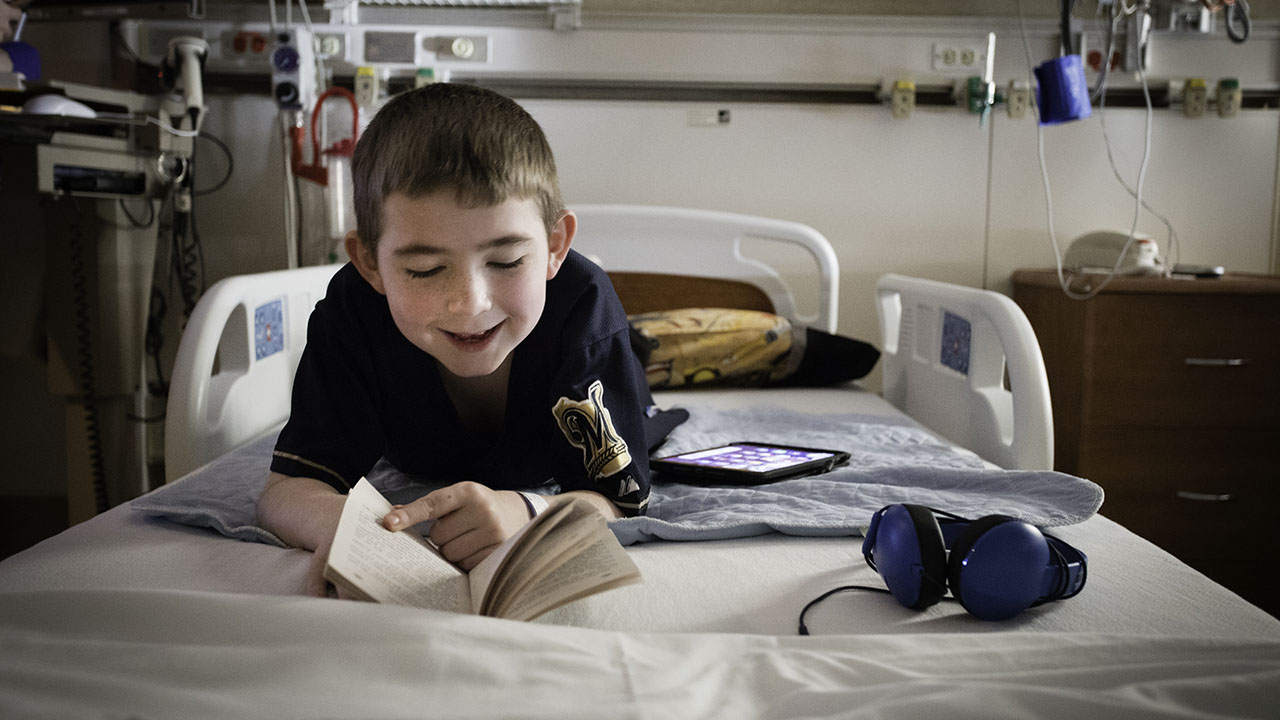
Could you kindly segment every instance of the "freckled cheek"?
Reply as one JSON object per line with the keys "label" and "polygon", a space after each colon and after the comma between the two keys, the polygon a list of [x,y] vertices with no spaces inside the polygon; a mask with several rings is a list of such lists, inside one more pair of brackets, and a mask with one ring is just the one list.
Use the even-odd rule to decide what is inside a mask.
{"label": "freckled cheek", "polygon": [[406,334],[413,334],[427,329],[435,320],[439,314],[438,302],[434,301],[430,295],[405,292],[401,288],[401,292],[388,294],[388,302],[391,313],[398,327]]}
{"label": "freckled cheek", "polygon": [[511,316],[534,321],[541,315],[545,301],[545,286],[530,284],[524,284],[505,293],[502,302],[507,314]]}

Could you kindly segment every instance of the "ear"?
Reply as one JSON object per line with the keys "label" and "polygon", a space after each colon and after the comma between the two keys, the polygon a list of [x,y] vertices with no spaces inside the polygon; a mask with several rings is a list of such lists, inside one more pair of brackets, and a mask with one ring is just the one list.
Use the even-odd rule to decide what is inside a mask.
{"label": "ear", "polygon": [[379,271],[377,267],[376,256],[353,230],[346,233],[344,237],[344,244],[348,256],[364,279],[379,293],[385,295],[386,291]]}
{"label": "ear", "polygon": [[570,211],[565,211],[561,216],[548,239],[549,243],[549,249],[547,275],[547,280],[554,278],[568,253],[577,230],[577,224],[576,215]]}

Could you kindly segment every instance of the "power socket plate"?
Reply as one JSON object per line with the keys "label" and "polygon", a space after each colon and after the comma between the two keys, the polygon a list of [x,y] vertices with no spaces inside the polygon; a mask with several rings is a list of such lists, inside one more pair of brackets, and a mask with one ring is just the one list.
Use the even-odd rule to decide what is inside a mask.
{"label": "power socket plate", "polygon": [[1025,116],[1030,104],[1030,89],[1025,82],[1015,81],[1010,81],[1006,93],[1006,111],[1009,118],[1014,119],[1020,119]]}
{"label": "power socket plate", "polygon": [[915,102],[915,86],[913,82],[900,80],[895,83],[890,95],[890,106],[893,117],[897,119],[907,119],[914,110]]}
{"label": "power socket plate", "polygon": [[985,69],[987,50],[985,43],[973,43],[942,42],[932,44],[931,67],[936,72],[961,75],[982,75]]}
{"label": "power socket plate", "polygon": [[1242,103],[1242,90],[1238,87],[1230,88],[1219,86],[1216,93],[1216,106],[1217,114],[1223,118],[1233,117],[1239,113]]}
{"label": "power socket plate", "polygon": [[1204,114],[1207,106],[1207,88],[1203,81],[1193,79],[1186,82],[1183,93],[1183,112],[1186,117],[1198,117]]}

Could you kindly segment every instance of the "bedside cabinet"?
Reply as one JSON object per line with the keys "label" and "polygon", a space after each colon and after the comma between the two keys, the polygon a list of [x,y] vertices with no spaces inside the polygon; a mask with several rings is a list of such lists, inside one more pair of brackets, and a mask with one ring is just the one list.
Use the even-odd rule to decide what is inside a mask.
{"label": "bedside cabinet", "polygon": [[[1280,362],[1280,277],[1234,274],[1214,279],[1116,278],[1091,300],[1073,300],[1062,293],[1055,271],[1019,270],[1013,274],[1013,298],[1026,314],[1038,337],[1049,378],[1055,430],[1055,468],[1099,483],[1107,494],[1101,512],[1280,618],[1280,608],[1272,564],[1280,540]],[[1078,276],[1071,287],[1079,292],[1104,276]]]}

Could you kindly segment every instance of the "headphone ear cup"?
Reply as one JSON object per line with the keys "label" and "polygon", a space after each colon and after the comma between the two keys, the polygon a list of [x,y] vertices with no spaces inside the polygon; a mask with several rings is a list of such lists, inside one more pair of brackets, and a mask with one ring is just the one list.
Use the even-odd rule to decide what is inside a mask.
{"label": "headphone ear cup", "polygon": [[888,507],[880,520],[875,543],[874,556],[876,568],[889,590],[901,605],[912,609],[923,609],[937,603],[946,592],[946,552],[941,530],[931,510],[922,506],[903,504]]}
{"label": "headphone ear cup", "polygon": [[950,551],[948,563],[948,580],[953,595],[968,612],[984,620],[1002,620],[1011,618],[1040,600],[1043,580],[1050,557],[1048,544],[1041,532],[1032,525],[1006,516],[992,515],[973,521],[956,539]]}

